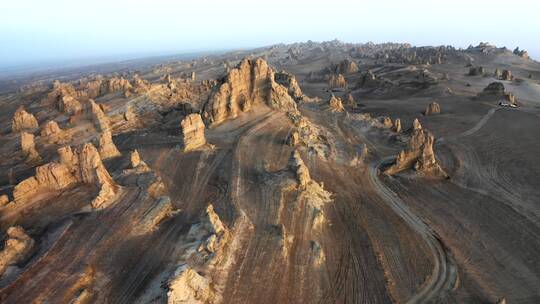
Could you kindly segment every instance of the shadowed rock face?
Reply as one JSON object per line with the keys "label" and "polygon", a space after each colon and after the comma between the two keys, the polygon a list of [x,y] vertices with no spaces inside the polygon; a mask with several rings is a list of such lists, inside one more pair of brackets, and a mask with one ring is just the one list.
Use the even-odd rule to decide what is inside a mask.
{"label": "shadowed rock face", "polygon": [[283,74],[279,78],[284,83],[289,83],[289,89],[275,81],[275,72],[270,68],[265,60],[259,58],[255,60],[247,59],[242,60],[239,65],[228,73],[224,80],[211,95],[207,103],[204,108],[204,117],[206,121],[211,126],[216,125],[226,120],[235,118],[242,112],[246,112],[250,110],[254,104],[264,104],[273,108],[287,111],[296,109],[296,104],[293,98],[289,93],[290,91],[295,92],[294,83],[292,81],[285,81]]}
{"label": "shadowed rock face", "polygon": [[198,148],[206,144],[205,131],[205,126],[203,122],[200,114],[190,114],[181,120],[182,137],[184,145],[184,151],[190,151]]}
{"label": "shadowed rock face", "polygon": [[10,267],[15,267],[16,264],[22,262],[30,256],[34,250],[36,244],[34,240],[29,236],[28,236],[23,228],[18,226],[10,227],[7,231],[7,238],[5,242],[4,247],[2,251],[0,251],[0,276]]}
{"label": "shadowed rock face", "polygon": [[109,129],[110,128],[110,124],[109,120],[107,116],[101,107],[93,100],[89,100],[90,106],[91,116],[94,122],[94,124],[97,130],[101,132]]}
{"label": "shadowed rock face", "polygon": [[17,109],[17,110],[14,115],[12,121],[12,131],[14,132],[18,132],[26,130],[32,130],[38,128],[38,123],[35,117],[31,114],[25,111],[24,107],[22,106]]}

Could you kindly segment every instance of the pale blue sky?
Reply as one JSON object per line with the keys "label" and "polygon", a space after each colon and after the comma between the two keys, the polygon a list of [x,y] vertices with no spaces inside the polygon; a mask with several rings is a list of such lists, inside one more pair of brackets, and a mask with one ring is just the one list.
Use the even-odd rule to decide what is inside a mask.
{"label": "pale blue sky", "polygon": [[396,0],[356,1],[333,0],[319,1],[268,0],[264,1],[231,0],[223,1],[188,1],[158,0],[146,1],[124,0],[0,0],[0,66],[45,62],[55,60],[72,60],[82,58],[123,58],[197,51],[255,47],[284,42],[331,40],[335,38],[349,42],[409,42],[415,45],[433,45],[450,44],[461,48],[484,41],[511,48],[519,46],[527,50],[536,59],[540,58],[540,3],[533,0],[508,1],[490,0],[400,1]]}

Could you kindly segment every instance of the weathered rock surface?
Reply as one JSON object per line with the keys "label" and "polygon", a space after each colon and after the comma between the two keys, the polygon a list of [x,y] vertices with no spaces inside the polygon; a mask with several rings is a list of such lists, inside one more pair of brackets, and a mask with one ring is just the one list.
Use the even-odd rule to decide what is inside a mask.
{"label": "weathered rock surface", "polygon": [[299,185],[299,188],[304,189],[311,180],[309,170],[303,161],[298,150],[294,150],[291,154],[289,161],[289,168],[295,173],[297,181]]}
{"label": "weathered rock surface", "polygon": [[298,101],[302,99],[303,98],[303,94],[301,89],[297,82],[295,77],[291,74],[284,71],[280,71],[280,72],[275,73],[274,77],[276,82],[286,88],[287,88],[288,94],[296,100]]}
{"label": "weathered rock surface", "polygon": [[501,76],[500,80],[510,81],[514,79],[514,77],[511,71],[509,70],[503,70]]}
{"label": "weathered rock surface", "polygon": [[35,117],[31,114],[25,111],[24,107],[22,106],[17,109],[17,110],[14,115],[12,121],[12,131],[15,132],[25,131],[30,131],[35,129],[38,128],[38,123]]}
{"label": "weathered rock surface", "polygon": [[336,65],[335,72],[338,74],[342,74],[346,75],[355,73],[359,71],[357,64],[353,61],[349,59],[345,59],[338,64]]}
{"label": "weathered rock surface", "polygon": [[390,129],[394,126],[394,124],[391,118],[386,116],[385,116],[381,118],[381,123],[383,127],[383,128]]}
{"label": "weathered rock surface", "polygon": [[424,113],[427,117],[427,115],[431,115],[440,114],[441,111],[440,106],[437,102],[431,102],[427,107]]}
{"label": "weathered rock surface", "polygon": [[229,240],[230,236],[229,230],[223,223],[214,209],[213,205],[209,204],[207,208],[204,216],[202,222],[205,230],[209,232],[209,235],[199,248],[198,251],[206,255],[212,254],[216,254],[218,255],[222,253]]}
{"label": "weathered rock surface", "polygon": [[8,267],[13,266],[27,259],[33,252],[35,248],[36,243],[31,237],[27,235],[25,230],[19,226],[10,227],[7,231],[7,238],[4,245],[4,249],[0,253],[0,276],[5,272]]}
{"label": "weathered rock surface", "polygon": [[329,107],[332,112],[342,112],[345,110],[342,102],[341,98],[337,97],[332,94],[328,102]]}
{"label": "weathered rock surface", "polygon": [[59,97],[57,105],[59,111],[65,113],[69,115],[75,115],[81,113],[83,109],[82,105],[79,100],[78,100],[71,96],[61,96],[63,97]]}
{"label": "weathered rock surface", "polygon": [[98,145],[99,149],[99,153],[101,157],[102,160],[111,158],[116,157],[121,155],[120,151],[117,148],[112,139],[112,134],[109,130],[105,130],[100,134],[99,139]]}
{"label": "weathered rock surface", "polygon": [[46,124],[42,126],[41,131],[41,137],[45,139],[47,142],[52,143],[60,143],[66,141],[69,137],[70,136],[59,127],[57,122],[53,120],[51,120],[46,123]]}
{"label": "weathered rock surface", "polygon": [[94,100],[90,99],[89,102],[90,106],[91,116],[95,126],[98,130],[98,131],[102,132],[109,129],[110,127],[110,122],[108,117],[103,110]]}
{"label": "weathered rock surface", "polygon": [[395,118],[394,125],[394,130],[396,133],[400,133],[402,130],[401,122],[399,118],[397,118],[396,120]]}
{"label": "weathered rock surface", "polygon": [[478,66],[476,67],[470,67],[468,76],[479,76],[484,75],[485,72],[484,67]]}
{"label": "weathered rock surface", "polygon": [[37,162],[41,161],[41,158],[38,152],[35,147],[34,135],[30,133],[25,132],[21,132],[20,135],[21,149],[23,156],[27,162]]}
{"label": "weathered rock surface", "polygon": [[196,271],[186,265],[183,265],[176,271],[174,279],[170,281],[168,286],[169,290],[167,294],[167,304],[208,304],[217,303],[219,299],[212,287],[209,280],[201,275]]}
{"label": "weathered rock surface", "polygon": [[343,74],[334,74],[332,75],[331,75],[328,81],[329,88],[332,89],[343,89],[347,88],[347,82]]}
{"label": "weathered rock surface", "polygon": [[500,97],[504,96],[505,92],[505,88],[503,83],[499,82],[492,82],[485,88],[484,89],[480,94],[483,95],[500,96]]}
{"label": "weathered rock surface", "polygon": [[6,206],[10,201],[8,195],[0,195],[0,207]]}
{"label": "weathered rock surface", "polygon": [[407,148],[399,153],[393,164],[384,170],[384,174],[392,175],[408,169],[414,168],[418,174],[431,177],[447,177],[447,175],[437,163],[433,149],[434,139],[433,135],[428,132],[423,130],[418,122],[414,124],[412,134]]}
{"label": "weathered rock surface", "polygon": [[27,201],[38,193],[65,189],[78,183],[93,185],[100,189],[99,194],[91,203],[94,208],[99,208],[104,207],[115,194],[118,188],[104,166],[97,150],[91,143],[86,143],[83,147],[73,152],[70,146],[66,146],[57,150],[60,157],[60,163],[52,162],[36,168],[36,175],[24,180],[14,187],[13,195],[15,202]]}
{"label": "weathered rock surface", "polygon": [[353,108],[357,107],[357,104],[352,95],[353,94],[347,94],[345,100],[346,105]]}
{"label": "weathered rock surface", "polygon": [[181,121],[182,137],[184,145],[184,151],[190,151],[198,148],[206,144],[205,133],[205,126],[203,122],[200,114],[195,114],[195,113],[187,116]]}
{"label": "weathered rock surface", "polygon": [[226,120],[235,118],[242,112],[246,112],[250,110],[254,104],[264,104],[272,108],[285,111],[296,110],[296,104],[293,97],[288,93],[293,86],[286,87],[276,82],[274,70],[270,68],[265,60],[259,58],[255,60],[247,59],[242,60],[238,66],[230,71],[222,82],[210,96],[208,101],[204,107],[204,118],[211,126],[216,125]]}

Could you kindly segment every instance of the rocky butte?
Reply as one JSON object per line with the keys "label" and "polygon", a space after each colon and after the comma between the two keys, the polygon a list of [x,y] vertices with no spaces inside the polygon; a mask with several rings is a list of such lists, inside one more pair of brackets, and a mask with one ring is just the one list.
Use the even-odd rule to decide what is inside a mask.
{"label": "rocky butte", "polygon": [[[288,81],[289,88],[276,82],[276,72],[269,66],[265,60],[259,58],[254,60],[250,59],[245,59],[241,61],[237,67],[233,69],[227,74],[222,82],[210,96],[208,101],[205,106],[203,115],[206,122],[212,127],[228,119],[236,118],[240,113],[250,111],[253,106],[259,104],[263,104],[275,109],[286,111],[296,110],[296,103],[293,97],[288,93],[297,91],[292,81]],[[282,80],[284,77],[278,75],[278,79]]]}

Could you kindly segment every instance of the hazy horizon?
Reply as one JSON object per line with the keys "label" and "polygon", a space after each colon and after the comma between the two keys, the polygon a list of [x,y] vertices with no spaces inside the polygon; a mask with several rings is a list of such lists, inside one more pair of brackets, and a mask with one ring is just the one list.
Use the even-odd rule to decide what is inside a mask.
{"label": "hazy horizon", "polygon": [[426,0],[405,3],[401,1],[380,1],[376,3],[342,1],[304,1],[290,2],[282,0],[273,1],[272,5],[241,0],[234,0],[226,3],[218,1],[197,2],[193,1],[179,2],[160,0],[147,3],[123,0],[112,2],[99,0],[89,3],[61,0],[43,1],[29,0],[3,4],[4,15],[0,23],[0,67],[27,66],[58,62],[81,64],[100,59],[104,62],[176,54],[261,47],[278,43],[338,40],[354,43],[406,42],[416,46],[433,45],[451,45],[464,48],[471,44],[475,45],[482,41],[512,49],[517,46],[528,51],[533,58],[540,58],[540,45],[535,41],[540,24],[535,14],[540,5],[532,1],[523,1],[514,7],[502,1],[454,1],[449,5],[438,5]]}

